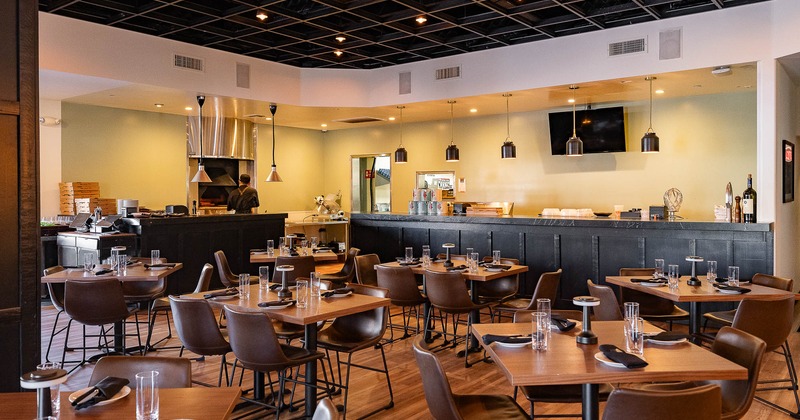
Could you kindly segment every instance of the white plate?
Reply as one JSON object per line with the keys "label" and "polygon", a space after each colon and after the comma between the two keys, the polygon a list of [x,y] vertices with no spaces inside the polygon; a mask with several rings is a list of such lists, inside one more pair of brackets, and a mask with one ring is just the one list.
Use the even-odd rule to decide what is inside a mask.
{"label": "white plate", "polygon": [[501,347],[510,348],[521,348],[527,346],[531,346],[531,341],[528,341],[520,343],[506,343],[498,341],[496,341],[493,343]]}
{"label": "white plate", "polygon": [[[626,366],[625,365],[621,363],[615,362],[609,359],[601,352],[597,352],[594,356],[595,359],[600,362],[608,366],[614,367],[617,368],[626,368]],[[645,359],[641,356],[637,356],[643,360]]]}
{"label": "white plate", "polygon": [[486,268],[485,270],[489,272],[499,272],[504,271],[503,269],[499,268]]}
{"label": "white plate", "polygon": [[[99,406],[106,405],[123,398],[127,396],[131,392],[131,388],[127,386],[123,386],[117,394],[110,398],[106,400],[99,402],[95,405]],[[76,391],[69,395],[68,400],[72,403],[79,397],[91,389],[91,387],[87,387],[80,390]]]}
{"label": "white plate", "polygon": [[656,282],[640,282],[639,284],[646,287],[660,287],[667,286],[667,284],[666,283]]}
{"label": "white plate", "polygon": [[[570,330],[571,331],[576,329],[580,330],[581,328],[581,321],[576,320],[568,319],[568,321],[575,322],[576,324],[574,328]],[[556,325],[551,324],[551,330],[557,332],[561,332]],[[564,331],[567,332],[569,332],[568,331]]]}
{"label": "white plate", "polygon": [[744,294],[740,292],[741,291],[735,290],[721,289],[717,289],[718,292],[725,294]]}
{"label": "white plate", "polygon": [[646,338],[645,341],[652,344],[663,345],[667,346],[680,344],[684,343],[688,341],[685,337],[679,340],[666,341],[658,340],[651,338]]}
{"label": "white plate", "polygon": [[252,251],[251,254],[254,255],[264,255],[268,254],[268,251]]}
{"label": "white plate", "polygon": [[260,309],[272,310],[275,309],[283,309],[288,307],[294,304],[295,303],[291,301],[283,305],[265,306],[259,306]]}

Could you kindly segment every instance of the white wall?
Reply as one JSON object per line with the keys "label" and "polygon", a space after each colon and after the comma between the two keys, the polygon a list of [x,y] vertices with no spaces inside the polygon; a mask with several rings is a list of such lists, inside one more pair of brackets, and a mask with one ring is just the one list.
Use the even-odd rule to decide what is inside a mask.
{"label": "white wall", "polygon": [[[61,150],[62,144],[61,139],[62,127],[69,122],[62,122],[62,125],[54,126],[48,126],[40,125],[40,183],[40,213],[42,217],[54,217],[60,213],[60,200],[58,183],[61,182]],[[41,99],[39,103],[39,115],[61,119],[61,102],[57,101]]]}
{"label": "white wall", "polygon": [[[777,194],[775,198],[776,206],[775,233],[775,275],[796,278],[796,274],[800,272],[800,261],[796,257],[796,252],[800,247],[800,241],[798,219],[800,215],[800,186],[798,173],[800,168],[795,162],[795,201],[787,203],[782,203],[782,140],[787,140],[795,144],[797,154],[800,144],[800,118],[797,113],[800,108],[800,86],[796,80],[792,80],[782,65],[777,65],[777,82],[778,86],[777,105],[778,114],[776,119],[777,135],[774,140],[779,152],[777,158],[778,180],[776,184]],[[797,284],[795,290],[800,288]]]}

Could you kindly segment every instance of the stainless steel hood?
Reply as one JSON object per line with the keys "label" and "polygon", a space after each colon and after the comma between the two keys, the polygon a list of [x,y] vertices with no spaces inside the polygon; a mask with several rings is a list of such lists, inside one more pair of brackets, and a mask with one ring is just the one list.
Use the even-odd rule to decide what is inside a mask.
{"label": "stainless steel hood", "polygon": [[[203,158],[221,158],[253,160],[255,156],[255,148],[256,130],[255,125],[252,121],[231,118],[209,117],[203,116],[203,149]],[[187,138],[189,157],[200,158],[200,154],[198,117],[187,117]]]}

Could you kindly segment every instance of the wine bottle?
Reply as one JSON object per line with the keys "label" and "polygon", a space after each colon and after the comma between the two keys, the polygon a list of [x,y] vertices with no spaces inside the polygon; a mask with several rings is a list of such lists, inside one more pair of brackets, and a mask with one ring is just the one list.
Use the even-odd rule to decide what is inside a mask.
{"label": "wine bottle", "polygon": [[747,184],[747,188],[742,195],[742,221],[745,223],[757,223],[757,196],[756,192],[752,187],[752,175],[748,173]]}

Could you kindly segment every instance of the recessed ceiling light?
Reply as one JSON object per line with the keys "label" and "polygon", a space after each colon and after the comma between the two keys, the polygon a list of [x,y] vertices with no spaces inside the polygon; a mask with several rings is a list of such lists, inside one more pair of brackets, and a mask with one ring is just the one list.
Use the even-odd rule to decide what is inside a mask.
{"label": "recessed ceiling light", "polygon": [[427,18],[424,16],[420,16],[415,19],[415,21],[419,24],[425,24],[423,23],[427,22]]}
{"label": "recessed ceiling light", "polygon": [[189,106],[188,106],[184,108],[186,111],[191,111],[193,108]]}
{"label": "recessed ceiling light", "polygon": [[334,37],[336,38],[334,39],[340,43],[344,42],[346,39],[346,37],[342,35],[338,35],[340,36]]}
{"label": "recessed ceiling light", "polygon": [[265,11],[261,10],[258,10],[256,14],[256,18],[262,21],[265,21],[267,18],[268,20],[268,15]]}
{"label": "recessed ceiling light", "polygon": [[265,120],[268,121],[272,121],[272,117],[266,117]]}
{"label": "recessed ceiling light", "polygon": [[476,108],[472,108],[468,111],[471,113],[476,113],[478,110]]}
{"label": "recessed ceiling light", "polygon": [[341,50],[335,50],[334,53],[337,57],[341,57],[343,55],[343,51]]}
{"label": "recessed ceiling light", "polygon": [[327,127],[327,124],[323,124],[325,123],[321,124],[321,127]]}
{"label": "recessed ceiling light", "polygon": [[394,117],[389,117],[388,120],[393,121],[397,118]]}
{"label": "recessed ceiling light", "polygon": [[570,98],[569,100],[568,98],[568,103],[574,103],[575,101],[575,99]]}
{"label": "recessed ceiling light", "polygon": [[162,103],[155,103],[154,105],[158,108],[161,108],[165,105]]}
{"label": "recessed ceiling light", "polygon": [[654,91],[654,93],[658,94],[662,94],[666,92],[662,89],[658,89]]}

